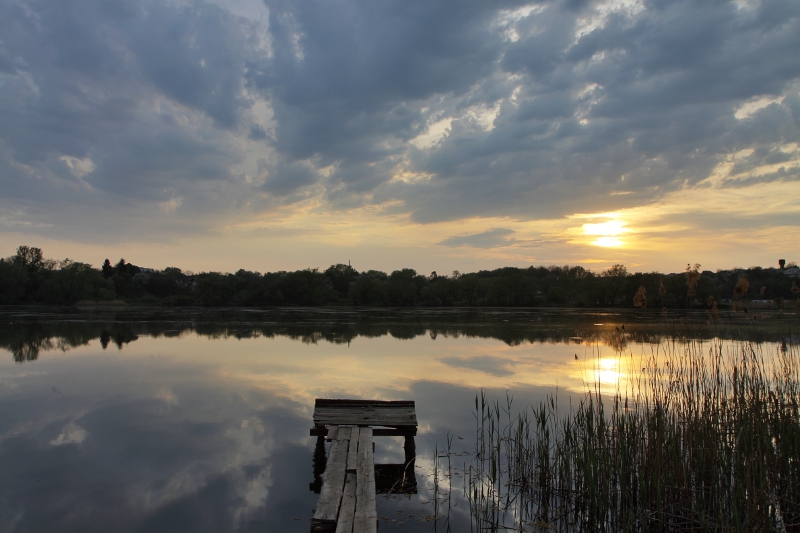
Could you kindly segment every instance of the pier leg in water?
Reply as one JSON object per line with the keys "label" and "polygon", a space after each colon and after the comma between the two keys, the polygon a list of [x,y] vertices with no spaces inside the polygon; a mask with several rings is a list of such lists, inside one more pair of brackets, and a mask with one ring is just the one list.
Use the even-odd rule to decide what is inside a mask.
{"label": "pier leg in water", "polygon": [[414,460],[416,455],[415,438],[414,436],[406,435],[404,444],[405,460],[406,465]]}
{"label": "pier leg in water", "polygon": [[321,477],[325,470],[326,466],[325,440],[325,436],[318,436],[315,447],[313,458],[313,467],[314,481],[310,485],[310,490],[319,495],[321,489],[322,483]]}

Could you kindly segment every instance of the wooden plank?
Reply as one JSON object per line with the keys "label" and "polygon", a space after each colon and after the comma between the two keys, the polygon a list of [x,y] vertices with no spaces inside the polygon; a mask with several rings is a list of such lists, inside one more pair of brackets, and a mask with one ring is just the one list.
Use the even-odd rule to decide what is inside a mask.
{"label": "wooden plank", "polygon": [[407,420],[389,419],[362,417],[338,417],[326,420],[327,424],[335,425],[379,426],[391,427],[412,426],[417,426],[417,424]]}
{"label": "wooden plank", "polygon": [[370,405],[354,405],[343,407],[329,407],[321,405],[314,408],[314,413],[346,413],[352,411],[379,411],[383,413],[413,413],[417,410],[412,407],[385,407]]}
{"label": "wooden plank", "polygon": [[352,410],[348,412],[322,412],[313,418],[316,424],[331,424],[327,420],[338,419],[347,419],[355,417],[355,419],[372,419],[395,420],[403,424],[411,424],[416,423],[416,416],[412,413],[399,413],[383,412],[375,410]]}
{"label": "wooden plank", "polygon": [[380,425],[417,425],[417,420],[414,413],[390,413],[373,410],[353,410],[346,412],[325,412],[315,413],[314,420],[315,425],[371,425],[375,424]]}
{"label": "wooden plank", "polygon": [[327,419],[337,417],[364,416],[385,418],[386,419],[395,418],[407,421],[416,419],[414,411],[400,411],[384,409],[361,409],[335,410],[321,409],[315,413],[313,419],[316,421],[323,419]]}
{"label": "wooden plank", "polygon": [[333,425],[329,428],[328,435],[328,440],[336,440],[337,437],[338,427],[339,426]]}
{"label": "wooden plank", "polygon": [[415,407],[411,406],[396,406],[374,405],[368,405],[352,405],[330,406],[320,405],[315,407],[315,411],[317,412],[325,410],[332,411],[344,411],[358,409],[367,409],[389,411],[415,411]]}
{"label": "wooden plank", "polygon": [[351,429],[350,444],[348,454],[346,472],[348,473],[352,472],[355,473],[356,469],[358,453],[358,444],[360,428],[356,426],[356,427],[347,429]]}
{"label": "wooden plank", "polygon": [[[340,511],[335,533],[352,533],[356,501],[356,497],[357,477],[355,473],[347,473]],[[357,442],[353,442],[351,448],[357,448]]]}
{"label": "wooden plank", "polygon": [[333,412],[332,413],[338,412],[363,411],[372,411],[390,413],[414,413],[416,408],[410,407],[392,407],[370,406],[351,406],[343,407],[321,406],[316,406],[313,413]]}
{"label": "wooden plank", "polygon": [[356,507],[354,515],[354,522],[353,533],[377,533],[376,490],[374,472],[373,437],[371,428],[362,428],[359,433],[359,446],[356,479]]}
{"label": "wooden plank", "polygon": [[[373,428],[373,436],[415,436],[417,432],[417,426],[395,426],[390,428]],[[329,433],[328,428],[322,427],[315,427],[310,429],[310,436],[325,436]]]}
{"label": "wooden plank", "polygon": [[337,433],[336,440],[349,441],[351,440],[351,433],[352,427],[342,427],[340,426]]}
{"label": "wooden plank", "polygon": [[370,400],[348,399],[315,399],[315,406],[331,406],[354,405],[368,405],[391,406],[409,406],[413,408],[415,405],[415,401],[398,401]]}
{"label": "wooden plank", "polygon": [[325,471],[322,475],[322,486],[318,503],[311,523],[336,523],[344,483],[348,446],[348,441],[340,440],[334,440],[331,445]]}
{"label": "wooden plank", "polygon": [[[410,418],[388,417],[384,417],[372,415],[365,415],[357,413],[334,416],[323,419],[324,425],[359,425],[406,426],[410,425],[414,426],[418,425],[415,419]],[[315,420],[315,423],[319,424],[320,420]]]}
{"label": "wooden plank", "polygon": [[362,406],[345,406],[341,407],[327,406],[316,406],[312,417],[317,425],[326,424],[330,424],[329,420],[337,418],[343,418],[348,419],[352,417],[360,418],[379,419],[386,419],[384,420],[396,419],[402,423],[411,423],[416,424],[416,415],[414,407],[393,407],[369,406],[366,405]]}
{"label": "wooden plank", "polygon": [[365,416],[387,418],[395,418],[407,421],[417,419],[413,411],[404,411],[365,409],[354,409],[343,411],[335,411],[323,409],[314,414],[314,421],[325,419],[335,417]]}

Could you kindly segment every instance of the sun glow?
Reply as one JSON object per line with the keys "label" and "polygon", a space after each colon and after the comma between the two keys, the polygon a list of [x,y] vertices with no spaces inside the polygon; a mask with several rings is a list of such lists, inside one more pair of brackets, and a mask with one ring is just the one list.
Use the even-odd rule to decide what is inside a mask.
{"label": "sun glow", "polygon": [[627,227],[625,222],[617,219],[613,219],[608,221],[600,223],[587,223],[582,226],[583,234],[589,236],[597,236],[598,238],[590,242],[593,245],[603,247],[621,247],[625,245],[625,241],[620,237],[623,235],[632,231]]}
{"label": "sun glow", "polygon": [[624,241],[617,237],[607,236],[603,236],[591,242],[592,245],[604,247],[620,247],[624,245]]}
{"label": "sun glow", "polygon": [[604,358],[599,361],[598,367],[595,371],[595,379],[603,386],[616,386],[624,375],[619,370],[619,363],[617,359]]}

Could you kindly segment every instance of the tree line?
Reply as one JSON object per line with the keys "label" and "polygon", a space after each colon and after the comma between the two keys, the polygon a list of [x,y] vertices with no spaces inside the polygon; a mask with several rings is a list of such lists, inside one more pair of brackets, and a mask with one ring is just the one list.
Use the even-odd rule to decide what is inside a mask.
{"label": "tree line", "polygon": [[[121,259],[114,264],[106,258],[100,269],[76,261],[45,259],[40,248],[20,246],[15,255],[0,260],[0,305],[31,304],[72,305],[84,301],[99,302],[122,301],[133,304],[175,306],[300,306],[345,305],[357,306],[502,307],[636,307],[654,309],[707,309],[711,314],[726,306],[745,311],[753,300],[769,301],[777,308],[800,305],[800,287],[780,269],[755,267],[712,272],[691,264],[680,273],[629,273],[623,264],[596,273],[580,266],[531,266],[527,268],[507,267],[479,272],[423,275],[407,267],[390,273],[373,270],[360,272],[348,264],[335,264],[325,270],[313,269],[259,273],[242,269],[234,273],[206,272],[197,274],[174,267],[156,270],[138,266]],[[786,268],[797,267],[791,262]]]}

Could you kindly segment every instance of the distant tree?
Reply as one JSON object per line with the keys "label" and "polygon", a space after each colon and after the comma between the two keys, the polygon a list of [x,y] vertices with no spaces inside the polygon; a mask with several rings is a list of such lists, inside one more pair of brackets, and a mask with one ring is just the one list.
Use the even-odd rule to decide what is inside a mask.
{"label": "distant tree", "polygon": [[34,271],[41,267],[43,260],[43,254],[41,248],[30,247],[22,245],[18,247],[17,251],[12,260],[15,264],[28,268],[30,270]]}
{"label": "distant tree", "polygon": [[337,264],[329,267],[324,273],[324,277],[331,287],[337,294],[339,298],[347,298],[351,285],[358,279],[359,275],[358,271],[348,264]]}
{"label": "distant tree", "polygon": [[573,279],[580,280],[585,278],[589,273],[584,267],[578,266],[569,267],[568,272],[569,277]]}
{"label": "distant tree", "polygon": [[107,279],[108,278],[112,277],[114,273],[114,269],[111,264],[109,259],[107,258],[106,258],[103,264],[101,269],[103,274],[103,277]]}
{"label": "distant tree", "polygon": [[625,278],[628,274],[627,269],[624,265],[620,264],[616,264],[607,270],[601,274],[605,277]]}
{"label": "distant tree", "polygon": [[547,292],[546,298],[548,303],[558,305],[567,303],[569,299],[569,295],[565,288],[555,286],[551,286]]}
{"label": "distant tree", "polygon": [[26,283],[31,275],[23,268],[13,263],[13,261],[2,261],[0,264],[0,305],[13,304],[17,304],[23,302],[27,296],[26,291]]}
{"label": "distant tree", "polygon": [[626,279],[628,275],[626,267],[620,264],[616,264],[601,274],[605,281],[604,286],[605,290],[603,296],[603,304],[608,305],[616,305],[618,297],[624,292]]}

